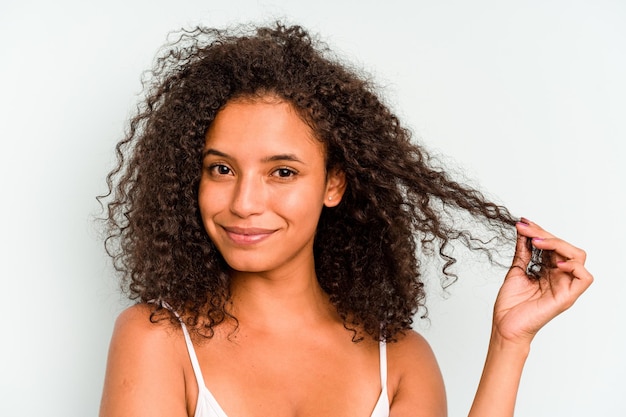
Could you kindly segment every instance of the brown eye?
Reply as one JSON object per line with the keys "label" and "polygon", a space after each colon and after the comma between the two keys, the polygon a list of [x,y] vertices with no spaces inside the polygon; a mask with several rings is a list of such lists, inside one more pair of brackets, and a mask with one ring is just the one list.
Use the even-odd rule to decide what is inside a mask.
{"label": "brown eye", "polygon": [[295,170],[287,168],[278,168],[280,169],[276,169],[272,175],[274,175],[280,178],[288,178],[293,177],[298,174]]}
{"label": "brown eye", "polygon": [[227,166],[222,164],[214,164],[210,166],[209,167],[209,171],[211,174],[218,175],[230,175],[232,174],[232,170]]}

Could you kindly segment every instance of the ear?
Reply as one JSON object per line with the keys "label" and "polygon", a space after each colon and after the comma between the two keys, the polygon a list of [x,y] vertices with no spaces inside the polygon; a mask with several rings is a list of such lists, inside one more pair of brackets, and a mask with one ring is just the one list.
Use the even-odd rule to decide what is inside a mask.
{"label": "ear", "polygon": [[346,184],[345,173],[338,169],[333,169],[327,173],[326,190],[324,200],[324,205],[327,207],[335,207],[340,203],[346,188]]}

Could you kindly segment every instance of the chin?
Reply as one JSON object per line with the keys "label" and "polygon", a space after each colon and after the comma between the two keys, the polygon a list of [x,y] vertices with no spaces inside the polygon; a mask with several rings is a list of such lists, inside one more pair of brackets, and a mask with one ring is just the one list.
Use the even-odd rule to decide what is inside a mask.
{"label": "chin", "polygon": [[264,260],[244,260],[240,258],[235,260],[225,258],[226,262],[230,269],[237,272],[248,273],[261,273],[266,272],[274,268]]}

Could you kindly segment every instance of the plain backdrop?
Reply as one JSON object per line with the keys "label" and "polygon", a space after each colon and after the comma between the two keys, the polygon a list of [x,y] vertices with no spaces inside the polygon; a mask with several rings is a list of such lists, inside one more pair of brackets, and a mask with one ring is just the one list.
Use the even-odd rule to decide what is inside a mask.
{"label": "plain backdrop", "polygon": [[[549,324],[536,339],[522,380],[517,416],[626,416],[626,370],[624,246],[624,219],[626,131],[626,3],[618,0],[572,1],[424,0],[402,1],[280,0],[216,1],[110,0],[106,2],[2,0],[0,7],[0,177],[2,181],[0,275],[2,331],[0,347],[0,416],[91,416],[97,414],[109,339],[115,317],[125,304],[93,219],[100,212],[94,196],[105,191],[104,177],[114,162],[113,146],[121,137],[141,91],[140,78],[170,31],[198,24],[222,27],[240,22],[270,22],[278,17],[319,34],[337,53],[375,78],[387,101],[419,140],[460,169],[494,199],[588,251],[588,266],[597,280],[575,307]],[[445,295],[437,285],[430,285],[430,320],[415,322],[437,354],[448,387],[450,417],[467,413],[481,370],[489,334],[491,306],[504,271],[469,263],[459,266],[460,279]]]}

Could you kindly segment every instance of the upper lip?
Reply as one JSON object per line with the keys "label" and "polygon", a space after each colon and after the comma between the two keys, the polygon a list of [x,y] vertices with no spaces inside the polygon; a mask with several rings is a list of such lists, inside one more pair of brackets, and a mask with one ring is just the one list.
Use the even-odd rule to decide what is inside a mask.
{"label": "upper lip", "polygon": [[272,233],[277,229],[270,229],[254,227],[246,227],[226,226],[222,226],[227,232],[236,234],[245,235],[253,235],[268,234]]}

